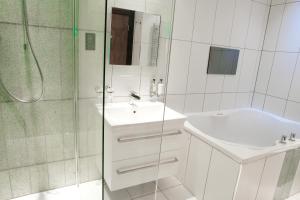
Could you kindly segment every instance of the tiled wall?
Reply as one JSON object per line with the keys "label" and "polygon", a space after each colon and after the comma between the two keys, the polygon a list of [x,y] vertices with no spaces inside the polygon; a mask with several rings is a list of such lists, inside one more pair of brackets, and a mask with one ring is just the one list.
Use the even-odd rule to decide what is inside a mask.
{"label": "tiled wall", "polygon": [[[0,94],[0,199],[7,199],[54,188],[75,184],[75,157],[73,109],[73,71],[74,67],[72,47],[73,43],[72,34],[72,0],[55,1],[27,1],[29,28],[33,47],[44,75],[45,82],[45,92],[41,101],[32,104],[16,103],[9,101],[2,91]],[[18,96],[38,96],[41,89],[40,78],[34,61],[31,52],[24,53],[23,45],[24,35],[22,24],[22,9],[20,0],[0,0],[0,65],[1,77],[4,83],[10,91]]]}
{"label": "tiled wall", "polygon": [[[3,92],[0,96],[0,178],[0,199],[7,199],[50,189],[76,184],[76,176],[74,121],[74,108],[73,95],[74,79],[73,34],[72,30],[73,22],[73,0],[34,1],[27,1],[31,38],[33,46],[44,75],[45,83],[45,91],[42,101],[30,104],[8,102]],[[88,30],[93,30],[90,18],[97,18],[97,27],[103,27],[104,17],[97,15],[99,11],[104,11],[104,3],[100,1],[80,1],[79,26],[79,67],[80,98],[78,106],[79,117],[78,121],[79,155],[79,181],[84,182],[101,178],[101,118],[97,113],[94,104],[98,99],[94,96],[89,96],[87,91],[94,90],[94,86],[90,87],[89,83],[93,81],[100,85],[102,77],[102,63],[98,61],[101,54],[97,52],[88,52],[84,50],[83,31]],[[0,16],[0,58],[2,79],[8,88],[16,94],[26,96],[29,90],[31,95],[37,95],[40,91],[40,79],[31,52],[24,55],[23,50],[24,34],[22,24],[22,9],[20,0],[0,0],[1,11]],[[97,50],[101,52],[103,38],[97,38]],[[95,32],[100,36],[103,32]]]}
{"label": "tiled wall", "polygon": [[266,38],[264,43],[262,56],[259,69],[255,90],[255,94],[253,100],[253,107],[261,109],[292,120],[300,121],[300,55],[300,37],[300,1],[287,0],[273,1],[271,8],[268,26],[266,33]]}
{"label": "tiled wall", "polygon": [[[177,0],[176,4],[173,35],[168,87],[167,105],[178,111],[186,113],[235,108],[236,107],[249,107],[252,99],[256,77],[267,21],[269,9],[269,1],[265,0],[258,1],[248,0]],[[206,75],[209,52],[210,45],[240,49],[240,56],[236,75]]]}

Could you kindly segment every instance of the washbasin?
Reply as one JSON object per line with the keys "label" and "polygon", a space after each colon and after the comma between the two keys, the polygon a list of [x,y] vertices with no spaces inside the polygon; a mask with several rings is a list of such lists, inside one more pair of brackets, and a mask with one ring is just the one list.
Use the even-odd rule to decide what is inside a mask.
{"label": "washbasin", "polygon": [[[137,124],[145,123],[158,122],[167,121],[177,119],[185,119],[185,116],[169,108],[163,103],[159,102],[136,102],[132,105],[126,101],[121,103],[110,103],[106,104],[105,108],[105,112],[104,116],[107,123],[111,126],[119,126]],[[97,105],[100,114],[102,113],[102,109],[100,105]]]}

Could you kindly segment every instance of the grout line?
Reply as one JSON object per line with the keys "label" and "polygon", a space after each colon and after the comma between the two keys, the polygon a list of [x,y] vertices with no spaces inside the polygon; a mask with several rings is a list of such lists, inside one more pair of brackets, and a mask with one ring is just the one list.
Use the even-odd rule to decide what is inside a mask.
{"label": "grout line", "polygon": [[[259,73],[261,65],[263,52],[264,45],[266,40],[267,32],[270,20],[271,9],[271,5],[269,8],[269,10],[267,20],[264,32],[263,40],[261,45],[261,49],[259,57],[258,66],[255,79],[254,86],[254,92],[255,90],[257,83]],[[251,101],[251,102],[250,106],[253,107],[253,102],[255,91],[252,96]]]}
{"label": "grout line", "polygon": [[205,192],[207,187],[208,178],[211,167],[212,158],[214,149],[215,148],[209,145],[210,147],[211,148],[209,161],[208,168],[206,175],[204,189],[203,187],[203,192],[202,199],[199,200],[204,200],[205,196]]}
{"label": "grout line", "polygon": [[265,171],[266,165],[266,164],[268,157],[266,157],[264,163],[264,164],[260,177],[259,183],[256,191],[255,200],[257,199],[259,192],[259,191],[261,184],[263,176],[263,172]]}
{"label": "grout line", "polygon": [[[275,51],[277,51],[278,47],[279,40],[282,29],[283,20],[286,9],[286,5],[285,3],[284,8],[282,14],[281,20],[280,22],[279,31],[277,36],[276,43]],[[270,74],[268,79],[266,91],[266,95],[268,95],[268,92],[271,78],[275,62],[276,54],[275,52],[272,60],[272,66],[270,70]],[[262,108],[263,111],[265,109],[266,99],[265,97],[264,102]],[[285,1],[286,3],[286,0]]]}
{"label": "grout line", "polygon": [[297,58],[293,71],[293,74],[290,84],[287,97],[285,104],[284,113],[283,111],[283,116],[286,116],[286,111],[289,97],[290,97],[291,90],[293,85],[293,81],[294,81],[296,77],[295,78],[295,73],[299,62],[300,54],[299,55],[298,53]]}
{"label": "grout line", "polygon": [[194,35],[195,23],[197,7],[199,2],[197,1],[195,1],[195,6],[194,11],[192,24],[193,24],[191,39],[189,42],[190,42],[189,60],[188,62],[187,71],[186,81],[185,94],[183,106],[183,112],[185,112],[186,108],[187,97],[187,93],[189,82],[190,69],[191,61],[192,52],[193,46],[193,42],[192,42]]}
{"label": "grout line", "polygon": [[[219,3],[220,0],[216,0],[216,4],[215,8],[214,19],[212,33],[210,40],[209,45],[212,45],[213,41],[214,34],[215,30],[215,26],[216,22],[217,11]],[[205,92],[207,91],[208,73],[207,75],[206,73],[204,90]],[[204,109],[206,99],[206,92],[205,94],[203,98],[202,107],[202,111],[203,113]],[[208,58],[207,61],[207,65],[209,61],[209,60]]]}

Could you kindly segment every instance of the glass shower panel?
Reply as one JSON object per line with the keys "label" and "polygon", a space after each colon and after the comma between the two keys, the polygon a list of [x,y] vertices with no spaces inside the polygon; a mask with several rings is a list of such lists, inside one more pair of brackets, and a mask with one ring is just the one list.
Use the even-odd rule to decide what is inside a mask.
{"label": "glass shower panel", "polygon": [[[173,178],[179,172],[178,157],[173,150],[172,141],[178,136],[178,131],[173,129],[174,121],[168,121],[166,129],[164,125],[165,113],[165,90],[168,71],[174,8],[174,1],[170,0],[165,1],[153,0],[131,1],[133,0],[117,1],[107,0],[107,16],[106,39],[107,49],[105,76],[105,85],[104,134],[104,179],[105,183],[104,200],[164,199],[164,194],[159,192],[161,185],[157,184]],[[124,56],[124,51],[117,51],[122,48],[127,51],[126,56],[132,56],[132,60],[139,60],[138,65],[134,62],[130,65],[112,65],[109,59],[114,58],[114,62]],[[160,90],[153,89],[162,83]],[[163,167],[159,168],[159,161]]]}
{"label": "glass shower panel", "polygon": [[84,193],[84,186],[87,185],[95,188],[91,197],[89,198],[96,199],[101,199],[102,184],[101,180],[102,176],[102,116],[99,112],[102,103],[103,89],[103,76],[104,72],[103,63],[104,44],[105,0],[78,0],[78,154],[79,182],[82,186]]}
{"label": "glass shower panel", "polygon": [[[0,0],[0,75],[1,81],[0,92],[0,199],[5,200],[36,193],[36,199],[45,198],[43,191],[51,190],[76,184],[75,129],[74,96],[74,85],[73,26],[73,0],[53,0],[49,1],[31,0]],[[23,103],[15,99],[30,101],[30,103]],[[43,96],[39,97],[43,90]],[[39,73],[39,66],[42,73]]]}

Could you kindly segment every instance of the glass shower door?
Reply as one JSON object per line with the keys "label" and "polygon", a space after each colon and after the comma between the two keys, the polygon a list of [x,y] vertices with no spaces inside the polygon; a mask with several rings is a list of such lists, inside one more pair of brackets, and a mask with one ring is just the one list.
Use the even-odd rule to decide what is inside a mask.
{"label": "glass shower door", "polygon": [[102,100],[103,91],[102,87],[103,67],[104,7],[106,1],[66,0],[0,0],[0,128],[0,200],[19,198],[34,199],[101,199],[102,193],[102,118],[98,111],[98,105]]}
{"label": "glass shower door", "polygon": [[[172,141],[179,139],[181,134],[177,128],[177,121],[169,118],[165,125],[165,99],[171,40],[174,6],[174,1],[170,0],[166,1],[147,0],[139,1],[115,1],[107,0],[106,50],[105,83],[104,128],[104,200],[156,199],[166,199],[160,189],[165,188],[162,184],[171,180],[178,182],[176,177],[180,170],[179,158]],[[176,113],[173,117],[180,120],[182,116]]]}

